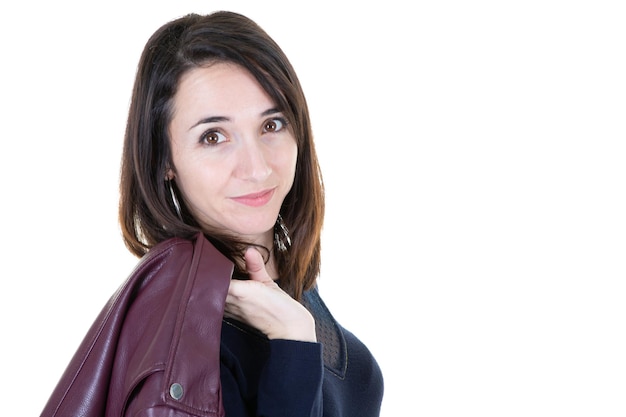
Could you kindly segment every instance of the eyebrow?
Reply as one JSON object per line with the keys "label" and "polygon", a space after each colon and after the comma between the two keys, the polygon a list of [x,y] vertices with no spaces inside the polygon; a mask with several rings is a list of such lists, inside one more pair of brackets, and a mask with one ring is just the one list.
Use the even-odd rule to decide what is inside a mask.
{"label": "eyebrow", "polygon": [[[230,121],[231,119],[227,117],[223,116],[210,116],[212,117],[207,117],[200,120],[189,128],[190,130],[202,124],[216,123],[219,122]],[[282,112],[278,108],[271,108],[266,110],[259,115],[262,117],[271,115]]]}

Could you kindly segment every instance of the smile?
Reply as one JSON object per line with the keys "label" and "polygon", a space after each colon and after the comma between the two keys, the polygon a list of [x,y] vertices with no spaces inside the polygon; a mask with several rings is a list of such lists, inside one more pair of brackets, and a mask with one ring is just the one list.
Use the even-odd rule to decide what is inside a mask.
{"label": "smile", "polygon": [[259,207],[264,205],[268,203],[271,199],[274,193],[275,188],[270,189],[261,191],[257,193],[253,193],[236,197],[232,197],[232,200],[245,205],[253,207]]}

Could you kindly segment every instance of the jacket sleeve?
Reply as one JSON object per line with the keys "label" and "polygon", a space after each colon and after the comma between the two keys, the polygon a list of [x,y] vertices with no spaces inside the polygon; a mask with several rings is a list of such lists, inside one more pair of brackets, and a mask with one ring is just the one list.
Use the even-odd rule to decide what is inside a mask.
{"label": "jacket sleeve", "polygon": [[324,369],[321,344],[286,340],[270,340],[269,356],[259,376],[258,385],[254,393],[256,397],[246,398],[245,390],[251,388],[247,385],[251,382],[236,368],[222,362],[221,371],[222,393],[225,413],[229,417],[273,417],[278,416],[301,417],[321,417],[323,411],[322,388]]}

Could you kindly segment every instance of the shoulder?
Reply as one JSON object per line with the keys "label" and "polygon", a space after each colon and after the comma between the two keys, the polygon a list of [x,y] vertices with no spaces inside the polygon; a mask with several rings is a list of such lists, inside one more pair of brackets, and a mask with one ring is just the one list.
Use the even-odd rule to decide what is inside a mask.
{"label": "shoulder", "polygon": [[[141,258],[119,291],[124,291],[128,287],[132,287],[142,292],[152,290],[154,280],[159,282],[161,286],[180,286],[195,280],[197,276],[206,274],[225,273],[230,277],[233,264],[207,240],[202,234],[198,233],[192,240],[175,237],[163,241],[152,247],[148,253]],[[141,292],[135,292],[138,296]]]}
{"label": "shoulder", "polygon": [[338,323],[322,299],[316,287],[315,288],[304,293],[303,303],[314,316],[316,323],[316,331],[318,336],[318,340],[324,345],[324,361],[326,368],[341,378],[345,378],[349,371],[347,366],[350,361],[350,372],[356,371],[356,368],[377,368],[378,366],[374,357],[366,346],[358,337]]}
{"label": "shoulder", "polygon": [[325,388],[324,401],[325,406],[330,410],[338,409],[351,410],[348,414],[364,416],[377,415],[382,400],[384,385],[382,372],[375,358],[365,344],[355,335],[337,322],[323,301],[316,288],[305,293],[303,302],[315,317],[318,340],[323,346],[324,365],[326,370],[324,381]]}
{"label": "shoulder", "polygon": [[341,378],[344,378],[347,370],[348,362],[348,345],[352,343],[352,335],[344,330],[335,319],[321,297],[317,288],[317,286],[303,294],[303,303],[314,317],[316,325],[316,330],[318,341],[323,344],[324,364],[326,369]]}
{"label": "shoulder", "polygon": [[[155,396],[170,401],[169,388],[173,383],[182,386],[186,393],[183,400],[174,402],[180,405],[185,403],[192,408],[204,409],[215,403],[215,393],[219,391],[219,379],[215,372],[219,366],[219,334],[223,313],[223,307],[233,267],[232,263],[201,235],[194,241],[175,238],[158,244],[142,258],[129,279],[133,284],[135,294],[126,314],[122,331],[119,338],[114,380],[125,381],[119,386],[120,391],[113,387],[111,391],[123,398],[142,384],[142,378],[151,374],[160,381],[159,391],[151,392]],[[199,386],[193,380],[206,380],[206,384]]]}
{"label": "shoulder", "polygon": [[[190,389],[182,405],[188,407],[209,408],[216,403],[214,391],[194,393],[193,385],[188,382],[198,377],[198,372],[204,372],[197,364],[215,368],[219,365],[219,336],[207,339],[207,332],[214,336],[221,322],[223,302],[230,278],[231,264],[204,239],[198,239],[194,242],[181,239],[172,239],[156,246],[140,260],[135,269],[103,308],[84,338],[54,391],[42,415],[57,415],[54,410],[63,410],[62,415],[100,415],[106,405],[112,415],[122,415],[125,404],[135,390],[145,385],[146,378],[159,381],[158,390],[141,390],[145,397],[157,398],[166,402],[170,401],[169,388],[174,381]],[[193,356],[199,340],[209,343],[200,360]],[[204,292],[195,304],[191,302],[191,293],[197,288]],[[191,364],[189,370],[178,365],[177,360],[189,360]],[[213,377],[211,384],[202,385],[215,390],[217,378]],[[132,402],[136,407],[147,407],[150,402]],[[213,361],[206,361],[206,352],[211,352]],[[91,399],[87,405],[83,401],[84,397]],[[209,275],[213,279],[197,279]]]}
{"label": "shoulder", "polygon": [[141,258],[129,276],[127,283],[143,279],[147,276],[152,276],[156,272],[160,270],[165,266],[169,268],[174,268],[178,265],[184,265],[191,256],[193,249],[193,242],[182,238],[171,238],[156,245],[147,253]]}

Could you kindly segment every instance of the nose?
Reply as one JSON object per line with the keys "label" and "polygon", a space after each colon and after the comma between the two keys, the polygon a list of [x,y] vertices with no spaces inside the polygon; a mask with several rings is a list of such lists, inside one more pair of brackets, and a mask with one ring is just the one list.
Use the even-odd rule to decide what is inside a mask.
{"label": "nose", "polygon": [[267,179],[270,175],[272,171],[269,161],[269,150],[265,148],[259,138],[254,137],[247,140],[243,141],[236,156],[238,160],[237,163],[237,170],[236,174],[238,178],[248,181],[261,182]]}

